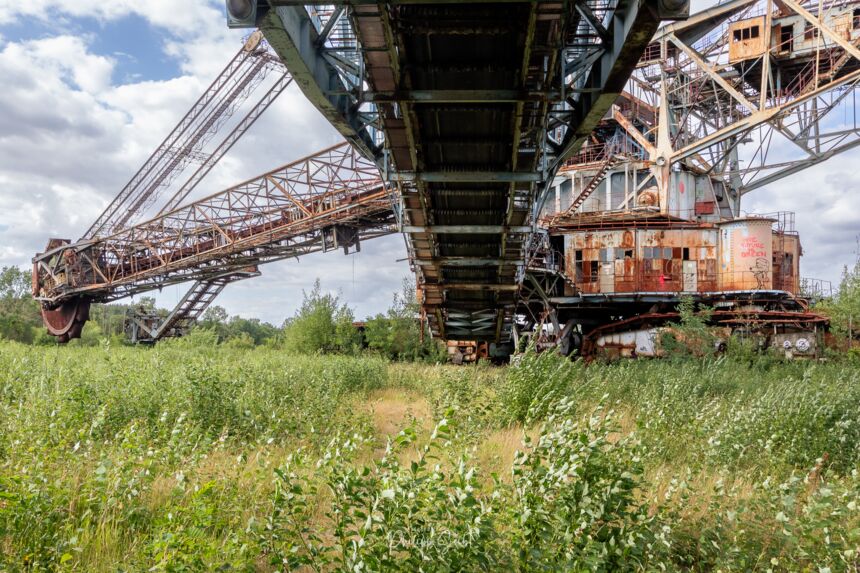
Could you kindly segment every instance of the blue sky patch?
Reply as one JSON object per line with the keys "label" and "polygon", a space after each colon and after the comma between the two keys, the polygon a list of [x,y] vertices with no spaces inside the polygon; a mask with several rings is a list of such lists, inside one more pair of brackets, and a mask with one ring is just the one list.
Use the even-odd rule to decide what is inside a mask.
{"label": "blue sky patch", "polygon": [[167,35],[161,30],[153,26],[143,17],[134,14],[106,22],[101,22],[88,18],[59,18],[53,21],[31,19],[18,21],[0,27],[0,35],[7,43],[48,38],[63,34],[84,37],[91,53],[112,58],[116,62],[113,78],[114,83],[124,84],[147,80],[154,81],[168,80],[182,75],[178,61],[164,53],[163,48]]}

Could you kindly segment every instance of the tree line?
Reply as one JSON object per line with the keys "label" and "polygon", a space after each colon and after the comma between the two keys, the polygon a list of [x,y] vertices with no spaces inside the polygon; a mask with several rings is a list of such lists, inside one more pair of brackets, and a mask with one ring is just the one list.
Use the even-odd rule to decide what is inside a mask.
{"label": "tree line", "polygon": [[[395,360],[439,360],[445,358],[444,349],[437,342],[422,334],[418,318],[419,309],[414,282],[405,278],[400,292],[394,294],[391,306],[384,312],[368,318],[363,324],[356,324],[355,312],[335,294],[323,292],[319,278],[310,291],[304,291],[301,307],[279,327],[257,319],[232,316],[221,306],[213,306],[207,309],[192,333],[191,341],[197,340],[240,347],[267,345],[298,353],[356,354],[367,351],[378,353]],[[47,334],[42,324],[38,303],[31,298],[31,272],[14,266],[0,268],[0,338],[31,344],[54,344],[54,339]],[[860,255],[852,267],[845,267],[838,291],[832,298],[819,302],[815,310],[830,316],[832,333],[843,341],[860,341]],[[119,345],[125,341],[124,326],[127,314],[134,307],[167,316],[168,310],[157,308],[153,297],[143,297],[133,304],[94,304],[81,340],[71,344],[91,345],[107,339]]]}
{"label": "tree line", "polygon": [[[279,326],[254,318],[230,316],[226,309],[216,305],[208,308],[188,337],[188,344],[223,344],[233,347],[249,348],[264,345],[304,354],[322,353],[341,354],[377,353],[394,360],[441,360],[446,354],[438,342],[422,335],[414,280],[404,279],[400,292],[393,293],[393,300],[386,312],[370,317],[358,324],[354,312],[338,295],[324,292],[318,278],[310,291],[303,291],[302,304],[296,312]],[[0,338],[28,344],[54,344],[54,339],[47,334],[41,320],[39,305],[31,296],[31,272],[14,266],[0,268]],[[166,316],[169,311],[157,307],[154,297],[143,297],[129,304],[94,304],[80,340],[69,343],[75,345],[93,345],[108,339],[114,344],[126,344],[124,328],[128,312],[139,311]]]}

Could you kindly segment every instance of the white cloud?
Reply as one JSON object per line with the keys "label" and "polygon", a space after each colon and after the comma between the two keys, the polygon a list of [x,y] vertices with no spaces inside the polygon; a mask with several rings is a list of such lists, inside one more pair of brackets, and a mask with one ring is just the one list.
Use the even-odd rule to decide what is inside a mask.
{"label": "white cloud", "polygon": [[[161,50],[178,62],[182,76],[162,81],[130,81],[114,73],[124,51],[133,52],[132,47],[112,46],[112,54],[93,54],[89,38],[60,33],[36,40],[10,41],[0,38],[0,203],[0,264],[28,264],[31,254],[43,248],[48,237],[78,238],[239,48],[243,33],[226,29],[221,2],[177,2],[173,0],[97,2],[93,0],[0,0],[0,23],[59,22],[85,17],[94,18],[105,26],[124,16],[139,15],[166,35]],[[229,286],[218,301],[234,313],[280,322],[300,305],[302,289],[310,288],[315,277],[321,277],[325,289],[339,291],[360,318],[387,308],[403,277],[409,273],[402,237],[394,235],[365,244],[360,254],[346,257],[339,253],[319,254],[262,267],[263,277]],[[795,210],[804,246],[803,274],[837,280],[842,266],[853,260],[854,235],[860,230],[860,204],[851,190],[860,179],[851,167],[860,157],[857,151],[749,195],[744,208],[758,211]],[[290,88],[201,185],[196,196],[207,194],[340,141],[340,137],[294,86]],[[158,296],[163,305],[173,304],[182,295],[173,287]]]}
{"label": "white cloud", "polygon": [[[88,53],[86,47],[80,38],[68,36],[55,37],[27,42],[21,46],[33,63],[40,67],[47,68],[53,68],[61,77],[67,74],[80,90],[90,94],[97,95],[110,86],[115,61],[109,58]],[[22,53],[17,56],[23,57]]]}
{"label": "white cloud", "polygon": [[0,0],[0,24],[7,24],[26,19],[52,20],[55,14],[75,18],[92,18],[104,22],[130,15],[138,15],[148,20],[154,25],[167,29],[177,34],[195,35],[201,24],[211,22],[218,13],[219,2],[185,2],[179,3],[174,0],[148,0],[144,2],[137,0],[33,0]]}
{"label": "white cloud", "polygon": [[[59,34],[45,38],[0,44],[0,145],[0,265],[27,265],[32,254],[44,248],[48,237],[78,238],[178,121],[241,45],[242,33],[227,30],[221,13],[210,4],[163,2],[69,2],[38,0],[27,3],[0,2],[0,23],[35,18],[69,18],[90,14],[106,22],[135,12],[169,33],[163,49],[180,63],[181,76],[163,81],[130,81],[114,74],[117,60],[124,58],[122,46],[112,46],[113,54],[94,54],[90,45],[94,37]],[[358,317],[384,310],[409,268],[400,260],[406,255],[401,236],[392,236],[365,244],[362,254],[345,257],[339,253],[326,253],[264,266],[262,278],[231,285],[219,300],[230,312],[278,322],[294,312],[301,301],[301,291],[311,287],[315,277],[322,278],[323,288],[340,292],[344,300],[355,306]],[[342,140],[293,85],[197,189],[195,196],[206,195]],[[161,304],[171,305],[181,296],[179,288],[172,287],[157,295]]]}

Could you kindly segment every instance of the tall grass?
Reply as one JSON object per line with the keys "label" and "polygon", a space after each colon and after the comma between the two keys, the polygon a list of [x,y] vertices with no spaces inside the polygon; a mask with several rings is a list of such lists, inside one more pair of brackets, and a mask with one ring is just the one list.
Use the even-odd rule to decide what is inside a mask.
{"label": "tall grass", "polygon": [[[719,359],[623,362],[585,366],[550,355],[526,355],[517,366],[505,368],[390,364],[380,359],[286,355],[274,350],[170,344],[153,348],[42,348],[0,343],[0,571],[278,571],[283,570],[574,571],[851,571],[860,569],[860,371],[848,362],[812,363]],[[428,412],[427,419],[398,421],[400,432],[381,434],[373,405],[380,396],[407,402],[398,411]],[[513,431],[523,437],[516,445],[507,438]],[[506,461],[488,461],[486,450]]]}

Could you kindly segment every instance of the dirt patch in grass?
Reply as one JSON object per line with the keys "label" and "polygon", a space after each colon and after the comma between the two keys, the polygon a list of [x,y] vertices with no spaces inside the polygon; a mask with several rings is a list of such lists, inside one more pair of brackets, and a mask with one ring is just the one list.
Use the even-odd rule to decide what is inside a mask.
{"label": "dirt patch in grass", "polygon": [[372,393],[369,400],[369,405],[375,433],[382,437],[396,434],[413,420],[417,421],[420,429],[426,430],[433,428],[433,418],[432,409],[426,398],[416,393],[406,390],[394,388],[389,388]]}

